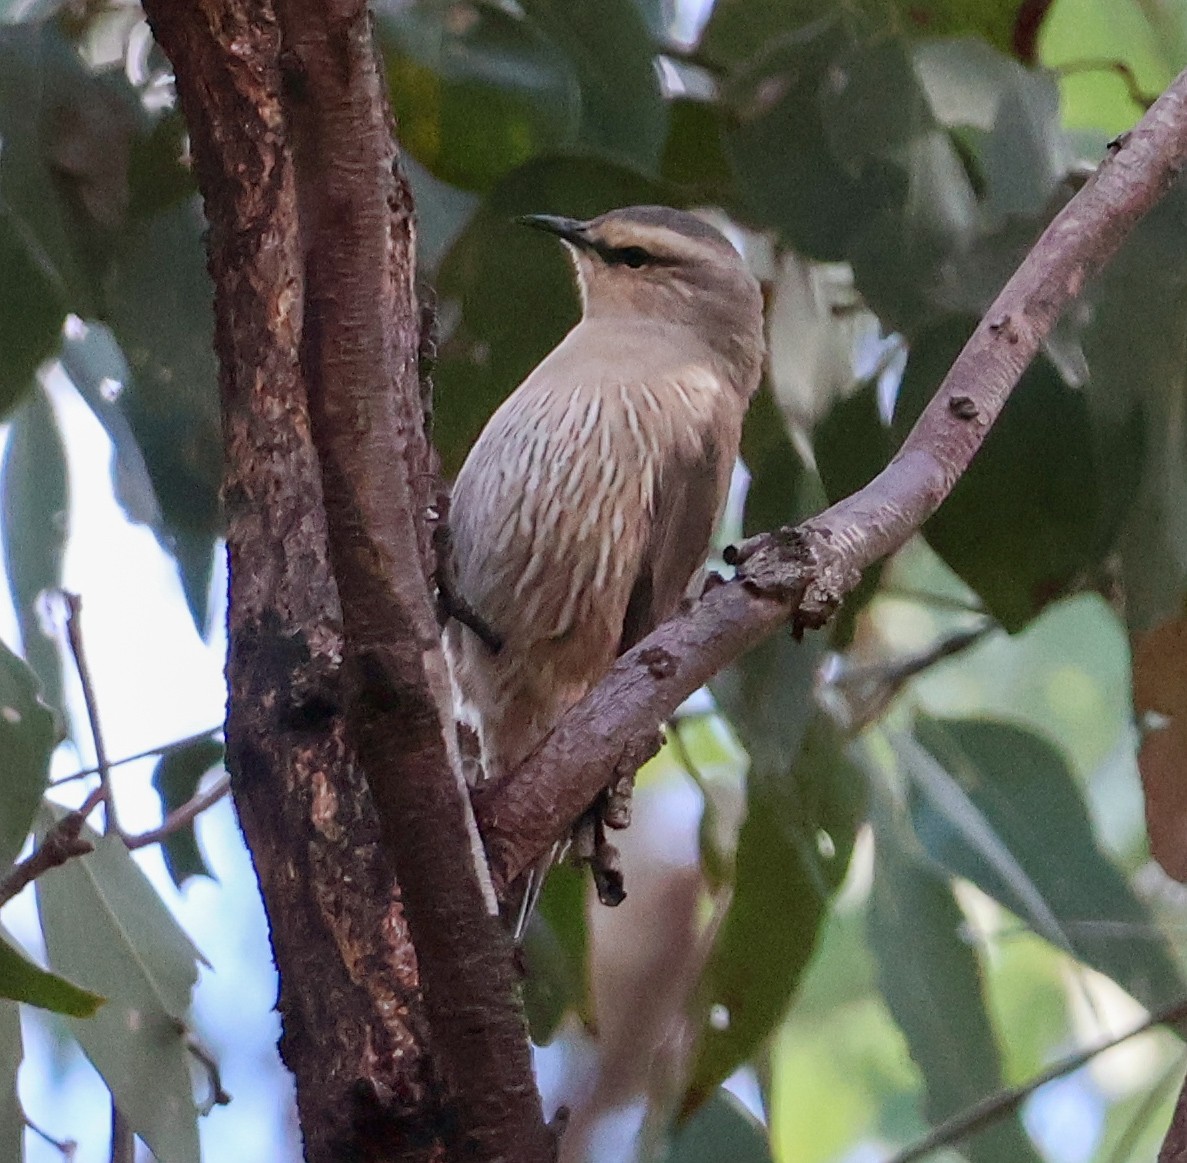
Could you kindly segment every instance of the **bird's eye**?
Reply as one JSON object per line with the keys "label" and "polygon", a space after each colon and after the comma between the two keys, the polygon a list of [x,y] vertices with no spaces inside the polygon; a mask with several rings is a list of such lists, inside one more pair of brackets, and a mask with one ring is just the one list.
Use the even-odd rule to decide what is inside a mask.
{"label": "bird's eye", "polygon": [[648,252],[641,247],[633,246],[619,250],[619,260],[631,269],[638,269],[644,266],[650,259]]}

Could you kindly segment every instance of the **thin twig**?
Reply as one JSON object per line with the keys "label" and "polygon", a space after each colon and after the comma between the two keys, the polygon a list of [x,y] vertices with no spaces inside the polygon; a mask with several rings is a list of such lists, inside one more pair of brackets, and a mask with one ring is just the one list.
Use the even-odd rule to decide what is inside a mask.
{"label": "thin twig", "polygon": [[985,618],[978,625],[958,630],[941,637],[921,651],[865,665],[846,665],[822,688],[821,695],[830,713],[844,731],[855,734],[882,717],[907,684],[920,674],[978,644],[989,634],[1000,628],[996,620]]}
{"label": "thin twig", "polygon": [[984,605],[974,597],[967,598],[937,593],[916,587],[896,585],[892,583],[879,588],[877,595],[879,599],[890,599],[910,602],[936,609],[972,615],[986,615]]}
{"label": "thin twig", "polygon": [[67,638],[81,685],[95,750],[99,777],[104,799],[104,834],[119,834],[120,830],[110,783],[110,766],[108,762],[101,729],[95,692],[86,657],[81,625],[81,615],[82,603],[80,595],[62,590],[62,595],[66,605],[66,620]]}
{"label": "thin twig", "polygon": [[225,797],[230,789],[230,775],[224,775],[206,791],[197,794],[168,814],[159,826],[139,834],[125,837],[128,849],[138,849],[158,843],[190,824],[202,813]]}
{"label": "thin twig", "polygon": [[[109,770],[154,756],[164,756],[222,733],[222,726],[217,726],[168,743],[146,749],[134,754],[109,761],[107,765]],[[50,787],[56,787],[101,773],[100,768],[96,766],[88,768],[51,780]]]}
{"label": "thin twig", "polygon": [[889,1159],[887,1163],[912,1163],[939,1149],[959,1142],[1016,1110],[1023,1102],[1044,1085],[1079,1070],[1104,1051],[1111,1049],[1159,1025],[1177,1023],[1187,1019],[1187,999],[1182,999],[1153,1014],[1137,1027],[1096,1047],[1063,1060],[1024,1084],[1004,1090],[985,1099],[934,1128],[929,1134],[907,1149]]}
{"label": "thin twig", "polygon": [[92,791],[81,807],[58,820],[46,833],[40,844],[26,859],[18,863],[0,883],[0,907],[20,893],[28,884],[48,870],[66,863],[70,859],[93,851],[92,844],[80,836],[85,819],[106,796],[101,786]]}
{"label": "thin twig", "polygon": [[204,1067],[209,1083],[209,1093],[206,1100],[199,1108],[202,1115],[208,1115],[216,1105],[228,1105],[232,1100],[232,1096],[223,1088],[220,1068],[211,1051],[191,1032],[186,1039],[186,1046],[191,1055]]}
{"label": "thin twig", "polygon": [[111,1104],[111,1126],[110,1163],[135,1163],[135,1134],[127,1119],[118,1109],[112,1095]]}
{"label": "thin twig", "polygon": [[1126,88],[1128,97],[1142,109],[1148,109],[1157,97],[1143,90],[1132,68],[1123,60],[1104,58],[1086,58],[1067,62],[1055,66],[1055,70],[1060,76],[1065,77],[1086,73],[1101,72],[1111,73],[1120,78]]}
{"label": "thin twig", "polygon": [[26,1113],[22,1111],[21,1115],[24,1126],[49,1145],[59,1151],[66,1163],[71,1163],[75,1159],[79,1143],[72,1139],[57,1139],[31,1120]]}

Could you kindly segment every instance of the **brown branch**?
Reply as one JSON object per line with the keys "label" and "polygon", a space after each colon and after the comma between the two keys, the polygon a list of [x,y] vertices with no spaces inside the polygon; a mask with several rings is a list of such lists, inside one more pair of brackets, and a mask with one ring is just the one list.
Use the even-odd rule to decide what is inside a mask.
{"label": "brown branch", "polygon": [[871,564],[902,546],[937,508],[972,461],[1011,392],[1067,305],[1115,252],[1138,220],[1162,198],[1187,160],[1187,73],[1182,73],[1055,218],[984,317],[892,462],[866,487],[797,528],[751,541],[738,554],[740,579],[712,590],[688,612],[664,625],[619,660],[601,684],[569,713],[519,770],[475,799],[497,887],[502,888],[534,863],[617,775],[647,759],[658,748],[658,727],[684,699],[721,668],[794,618],[798,629],[822,624]]}
{"label": "brown branch", "polygon": [[322,481],[331,560],[341,603],[349,690],[348,723],[379,815],[384,845],[397,877],[420,971],[435,1063],[444,1078],[448,1116],[442,1126],[449,1158],[544,1163],[556,1154],[535,1086],[510,939],[497,916],[456,751],[450,691],[429,584],[433,552],[426,516],[429,457],[417,369],[420,317],[413,300],[412,196],[401,176],[364,0],[279,0],[286,121],[292,129],[305,275],[302,360]]}
{"label": "brown branch", "polygon": [[63,590],[62,595],[66,608],[66,626],[68,642],[81,685],[96,755],[97,766],[104,805],[104,833],[120,834],[110,779],[110,770],[98,713],[97,700],[86,656],[81,624],[82,601],[80,596]]}
{"label": "brown branch", "polygon": [[126,837],[126,842],[129,849],[137,849],[159,843],[176,832],[193,823],[197,816],[224,798],[230,789],[230,776],[224,775],[206,791],[197,794],[168,814],[157,827],[138,834]]}
{"label": "brown branch", "polygon": [[[47,832],[41,843],[25,860],[18,863],[0,883],[0,908],[42,874],[77,856],[85,855],[94,850],[92,844],[79,835],[85,820],[98,804],[106,800],[107,793],[102,784],[91,792],[80,808],[62,817]],[[226,796],[230,787],[230,779],[226,775],[205,792],[196,795],[167,815],[159,826],[139,834],[124,837],[128,849],[138,849],[160,842],[191,823],[203,812]]]}
{"label": "brown branch", "polygon": [[[109,771],[137,761],[155,756],[164,756],[210,738],[221,733],[222,727],[213,727],[207,730],[126,756],[108,761],[106,767]],[[77,771],[51,780],[50,787],[56,787],[101,773],[100,767],[96,766]]]}
{"label": "brown branch", "polygon": [[18,863],[0,883],[0,907],[16,896],[34,880],[48,870],[61,865],[73,858],[93,851],[92,844],[79,836],[86,818],[105,797],[105,789],[101,785],[91,792],[80,808],[62,817],[49,829],[39,845],[26,859]]}
{"label": "brown branch", "polygon": [[1082,1068],[1100,1054],[1160,1025],[1177,1025],[1187,1018],[1187,1002],[1181,999],[1149,1017],[1134,1029],[1090,1049],[1064,1059],[1023,1084],[996,1093],[935,1127],[929,1134],[892,1158],[888,1163],[913,1163],[944,1147],[953,1145],[986,1128],[1014,1111],[1042,1086]]}
{"label": "brown branch", "polygon": [[1026,65],[1034,65],[1038,58],[1038,37],[1043,22],[1054,0],[1023,0],[1016,15],[1012,32],[1011,45],[1016,56]]}

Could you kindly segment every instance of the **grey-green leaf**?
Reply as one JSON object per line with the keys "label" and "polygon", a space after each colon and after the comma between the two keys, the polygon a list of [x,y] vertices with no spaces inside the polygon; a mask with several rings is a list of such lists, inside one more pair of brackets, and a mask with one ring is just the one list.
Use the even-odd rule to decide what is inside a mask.
{"label": "grey-green leaf", "polygon": [[[108,1002],[89,1020],[69,1019],[70,1028],[132,1126],[161,1163],[199,1163],[197,1116],[189,1069],[185,1019],[197,973],[198,953],[117,836],[99,837],[88,829],[83,834],[95,844],[95,851],[48,872],[37,881],[38,904],[51,965],[80,984],[106,997]],[[44,831],[61,812],[47,809],[38,827]]]}
{"label": "grey-green leaf", "polygon": [[915,728],[919,741],[952,778],[1010,857],[1028,888],[1007,874],[992,852],[964,830],[954,827],[951,817],[917,784],[910,798],[915,831],[931,857],[952,872],[966,878],[1037,928],[1044,927],[1032,904],[1036,894],[1042,903],[1042,916],[1050,917],[1059,929],[1054,940],[1094,968],[1112,978],[1150,1010],[1162,1008],[1187,993],[1167,941],[1153,916],[1097,842],[1085,804],[1063,754],[1039,736],[1007,723],[979,720],[920,719]]}
{"label": "grey-green leaf", "polygon": [[6,571],[14,607],[18,616],[25,658],[41,681],[46,702],[60,712],[63,708],[60,655],[53,641],[42,632],[37,607],[39,596],[60,586],[69,515],[69,495],[65,449],[52,406],[43,387],[35,386],[14,417],[0,472],[3,518],[2,536]]}
{"label": "grey-green leaf", "polygon": [[770,1163],[773,1158],[766,1128],[753,1117],[733,1095],[720,1088],[701,1108],[679,1127],[660,1163]]}
{"label": "grey-green leaf", "polygon": [[[910,828],[881,796],[874,814],[876,857],[869,911],[869,934],[881,990],[891,1012],[906,1037],[912,1058],[920,1068],[926,1087],[924,1110],[929,1121],[937,1124],[1003,1088],[1000,1050],[986,1006],[980,964],[975,951],[961,936],[965,921],[946,878],[929,865],[913,843]],[[1015,1117],[994,1124],[961,1147],[972,1163],[1038,1163],[1039,1158]]]}
{"label": "grey-green leaf", "polygon": [[[212,738],[193,740],[184,746],[168,750],[160,756],[152,777],[152,784],[161,799],[163,815],[180,807],[194,796],[203,775],[222,760],[224,753],[223,744]],[[166,867],[175,884],[179,887],[191,876],[214,877],[197,843],[193,822],[167,835],[161,845]]]}
{"label": "grey-green leaf", "polygon": [[0,793],[0,870],[6,870],[18,856],[32,825],[36,810],[48,781],[49,760],[58,739],[57,725],[52,711],[40,700],[37,680],[25,663],[0,642],[0,769],[4,772],[3,787]]}
{"label": "grey-green leaf", "polygon": [[106,1000],[100,995],[80,987],[60,976],[42,969],[24,955],[5,930],[0,929],[0,997],[76,1018],[87,1018],[93,1015]]}
{"label": "grey-green leaf", "polygon": [[17,1076],[23,1056],[23,1048],[18,1004],[10,1001],[0,1001],[0,1156],[15,1163],[24,1163],[23,1144],[25,1121],[17,1087]]}

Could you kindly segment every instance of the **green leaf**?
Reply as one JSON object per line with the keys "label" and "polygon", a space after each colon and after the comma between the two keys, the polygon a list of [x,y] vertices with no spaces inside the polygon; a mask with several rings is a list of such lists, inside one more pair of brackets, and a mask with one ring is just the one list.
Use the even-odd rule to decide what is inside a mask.
{"label": "green leaf", "polygon": [[651,31],[635,0],[601,0],[594,6],[583,0],[522,0],[521,6],[531,22],[569,57],[576,74],[581,94],[580,143],[592,151],[619,162],[640,167],[646,173],[656,175],[667,132],[667,110],[662,97]]}
{"label": "green leaf", "polygon": [[[183,746],[165,751],[158,760],[152,778],[152,784],[161,799],[163,815],[167,815],[193,798],[203,775],[223,760],[224,750],[222,743],[212,738],[194,740]],[[175,885],[179,888],[190,876],[206,876],[214,879],[198,845],[193,822],[162,840],[161,848],[166,867]]]}
{"label": "green leaf", "polygon": [[915,38],[973,35],[1006,52],[1014,48],[1015,21],[1023,0],[856,0],[841,7],[832,0],[717,0],[700,44],[700,55],[719,64],[736,66],[788,41],[807,24],[832,16],[841,8],[854,30],[873,38],[892,28]]}
{"label": "green leaf", "polygon": [[812,443],[818,469],[829,503],[834,503],[863,487],[887,465],[892,451],[890,434],[879,413],[877,381],[868,381],[855,393],[837,402],[813,432]]}
{"label": "green leaf", "polygon": [[832,13],[835,7],[830,0],[715,0],[710,18],[700,39],[699,53],[705,59],[723,66],[739,66],[776,45],[783,43],[805,26]]}
{"label": "green leaf", "polygon": [[5,278],[34,272],[26,284],[42,302],[37,308],[43,321],[48,317],[49,295],[56,297],[59,308],[53,331],[58,332],[66,306],[79,311],[93,311],[99,302],[98,281],[80,260],[75,248],[77,221],[69,202],[90,194],[100,210],[113,200],[119,202],[121,154],[126,158],[127,131],[113,131],[105,154],[96,151],[96,133],[115,129],[120,117],[111,106],[112,90],[91,74],[52,22],[0,26],[0,219]]}
{"label": "green leaf", "polygon": [[18,1073],[23,1057],[23,1047],[18,1006],[11,1002],[0,1002],[0,1157],[19,1163],[24,1161],[23,1143],[25,1127],[24,1114],[18,1091]]}
{"label": "green leaf", "polygon": [[[1001,1090],[1004,1086],[999,1048],[985,1002],[981,967],[975,951],[961,935],[966,922],[946,878],[936,873],[912,846],[909,829],[885,802],[874,812],[876,854],[869,910],[869,938],[876,962],[878,980],[887,1005],[906,1038],[911,1056],[922,1072],[926,1087],[925,1116],[936,1124]],[[994,1123],[961,1147],[972,1163],[1038,1163],[1039,1157],[1014,1116]]]}
{"label": "green leaf", "polygon": [[129,178],[130,194],[129,215],[134,219],[145,219],[171,209],[192,198],[196,192],[194,175],[191,167],[182,162],[187,151],[188,139],[184,119],[179,109],[173,107],[161,115],[133,140],[129,162]]}
{"label": "green leaf", "polygon": [[523,987],[525,1007],[532,1039],[539,1046],[551,1041],[564,1015],[575,1010],[587,1023],[591,1020],[588,974],[588,936],[585,896],[585,879],[580,871],[567,864],[560,864],[549,872],[537,909],[529,924],[523,950],[527,969]]}
{"label": "green leaf", "polygon": [[8,869],[20,853],[48,782],[50,757],[58,740],[58,731],[53,712],[40,701],[37,679],[23,661],[0,642],[0,770],[4,771],[3,793],[0,797],[0,871]]}
{"label": "green leaf", "polygon": [[1050,210],[1074,159],[1064,136],[1060,116],[1058,87],[1052,75],[1021,70],[1014,75],[1014,83],[1004,93],[998,107],[993,127],[978,153],[987,188],[987,210],[1001,218],[1043,215]]}
{"label": "green leaf", "polygon": [[[1084,394],[1068,386],[1047,356],[1040,356],[1024,375],[978,455],[935,516],[923,528],[929,544],[959,576],[979,594],[988,609],[1011,631],[1016,631],[1071,584],[1099,555],[1107,521],[1109,478],[1099,475],[1093,452],[1093,433]],[[893,425],[896,440],[901,443],[972,331],[973,319],[952,317],[920,335],[913,343],[895,409]],[[1127,451],[1121,447],[1109,473],[1123,471]]]}
{"label": "green leaf", "polygon": [[845,875],[863,805],[863,778],[846,760],[841,742],[822,717],[813,718],[812,681],[818,647],[794,643],[789,635],[780,635],[760,645],[714,684],[713,690],[752,759],[747,782],[747,815],[739,836],[732,901],[700,983],[697,1002],[705,1021],[683,1106],[694,1110],[742,1063],[754,1054],[785,1014],[815,948],[816,939],[829,902]]}
{"label": "green leaf", "polygon": [[7,209],[0,188],[0,419],[8,414],[34,386],[37,369],[56,349],[66,308],[64,294],[31,253],[18,224]]}
{"label": "green leaf", "polygon": [[730,81],[723,89],[723,102],[728,114],[723,146],[731,164],[745,217],[779,231],[786,244],[806,257],[827,260],[843,259],[852,230],[876,208],[868,188],[831,154],[819,99],[834,64],[851,42],[840,20],[820,21],[780,43],[757,64]]}
{"label": "green leaf", "polygon": [[64,978],[40,968],[26,957],[7,933],[0,929],[0,997],[14,1001],[22,1002],[50,1011],[78,1018],[87,1018],[93,1015],[105,1000],[102,996],[81,988]]}
{"label": "green leaf", "polygon": [[[115,1102],[161,1163],[199,1163],[197,1116],[190,1079],[185,1020],[200,956],[117,836],[101,837],[86,828],[83,835],[95,845],[95,852],[49,871],[36,881],[39,911],[51,965],[85,987],[106,997],[108,1002],[89,1020],[68,1019],[69,1028],[113,1094]],[[63,814],[61,809],[47,807],[38,826],[42,832]]]}
{"label": "green leaf", "polygon": [[964,251],[974,235],[978,210],[974,189],[950,136],[937,125],[908,45],[898,37],[860,45],[838,55],[831,68],[838,80],[821,87],[820,102],[825,134],[834,157],[859,183],[865,205],[862,217],[851,224],[846,250],[862,297],[887,327],[909,334],[934,312],[928,292],[947,256]]}
{"label": "green leaf", "polygon": [[169,539],[154,486],[135,435],[118,401],[132,376],[126,360],[110,330],[105,325],[93,322],[67,328],[58,357],[63,369],[105,430],[113,445],[111,473],[114,493],[127,519],[132,523],[147,525],[165,547]]}
{"label": "green leaf", "polygon": [[669,104],[669,126],[660,168],[663,179],[680,189],[684,200],[731,208],[737,201],[734,176],[723,146],[723,135],[726,123],[720,103],[675,97]]}
{"label": "green leaf", "polygon": [[17,612],[25,657],[41,681],[47,703],[59,711],[63,708],[60,657],[55,645],[42,631],[37,608],[39,596],[60,586],[69,514],[69,495],[65,450],[52,406],[43,388],[36,387],[14,418],[0,471],[0,490],[3,512],[3,542],[6,571],[14,608]]}
{"label": "green leaf", "polygon": [[560,244],[514,223],[514,215],[542,211],[589,217],[618,206],[665,201],[663,188],[624,168],[588,159],[537,159],[514,172],[492,192],[444,259],[437,282],[444,312],[452,299],[461,307],[461,320],[441,348],[435,376],[434,436],[446,473],[455,473],[486,419],[580,317],[571,267]]}
{"label": "green leaf", "polygon": [[137,441],[150,475],[196,626],[203,633],[214,543],[223,528],[219,495],[223,458],[213,338],[212,292],[201,245],[202,220],[198,206],[191,200],[142,223],[112,272],[109,323],[133,372],[117,400]]}
{"label": "green leaf", "polygon": [[784,420],[769,388],[765,386],[752,400],[744,422],[741,450],[742,459],[751,475],[751,480],[746,496],[743,531],[749,535],[792,524],[804,515],[801,504],[807,470],[789,437]]}
{"label": "green leaf", "polygon": [[[916,833],[930,856],[950,872],[964,877],[1041,931],[1051,925],[1041,919],[1048,916],[1058,928],[1056,943],[1116,982],[1150,1010],[1162,1008],[1187,992],[1164,935],[1118,868],[1099,847],[1082,797],[1062,754],[1038,736],[1008,724],[991,721],[920,719],[915,728],[920,742],[949,775],[995,837],[992,847],[978,841],[918,783],[911,792],[911,810]],[[1006,851],[1022,879],[1007,874],[993,848]],[[1035,895],[1041,903],[1041,916],[1036,916]]]}
{"label": "green leaf", "polygon": [[540,153],[552,151],[573,141],[581,119],[582,99],[575,69],[549,37],[532,22],[493,4],[461,4],[444,0],[423,0],[410,4],[379,9],[376,28],[386,60],[392,106],[399,123],[401,144],[438,178],[465,189],[486,190],[515,167]]}
{"label": "green leaf", "polygon": [[971,34],[984,40],[1003,51],[1015,49],[1015,28],[1018,15],[1025,0],[895,0],[895,8],[902,14],[908,33],[918,37],[951,37]]}
{"label": "green leaf", "polygon": [[766,1129],[727,1091],[719,1088],[701,1108],[679,1127],[661,1158],[661,1163],[771,1163],[773,1158]]}

